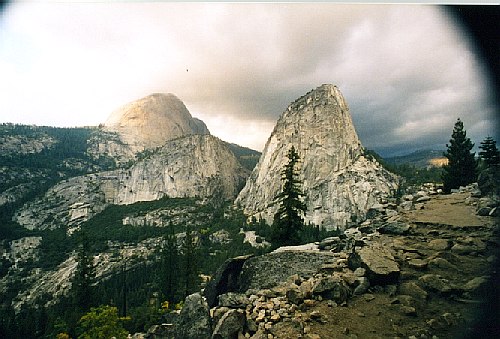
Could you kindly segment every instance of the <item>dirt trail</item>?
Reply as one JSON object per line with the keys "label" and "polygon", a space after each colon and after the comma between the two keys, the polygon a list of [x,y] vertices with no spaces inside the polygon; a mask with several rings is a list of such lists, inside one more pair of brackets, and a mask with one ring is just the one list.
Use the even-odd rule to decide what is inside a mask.
{"label": "dirt trail", "polygon": [[411,211],[406,213],[406,216],[410,222],[448,225],[452,226],[461,227],[488,226],[495,222],[489,217],[477,216],[475,210],[474,206],[464,203],[468,200],[470,200],[470,193],[456,193],[449,195],[438,195],[433,197],[430,201],[426,202],[423,209]]}
{"label": "dirt trail", "polygon": [[[398,284],[383,287],[377,286],[372,287],[367,294],[355,296],[344,306],[333,307],[324,301],[317,303],[309,312],[316,310],[323,314],[320,320],[310,320],[308,332],[316,334],[321,338],[482,338],[494,337],[500,338],[500,319],[496,318],[500,302],[497,291],[498,287],[489,283],[492,276],[496,276],[495,268],[499,245],[496,230],[497,218],[476,216],[473,204],[478,199],[470,198],[470,193],[433,196],[431,200],[425,202],[423,209],[406,212],[403,216],[410,225],[409,235],[381,235],[379,240],[392,246],[395,258],[401,269],[401,277]],[[477,322],[483,320],[480,331],[476,328]],[[491,302],[496,309],[486,309],[492,305],[484,302]]]}

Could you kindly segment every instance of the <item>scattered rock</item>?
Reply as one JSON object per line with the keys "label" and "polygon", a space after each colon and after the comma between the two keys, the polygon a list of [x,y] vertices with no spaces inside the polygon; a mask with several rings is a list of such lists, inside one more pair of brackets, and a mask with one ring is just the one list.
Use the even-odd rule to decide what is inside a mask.
{"label": "scattered rock", "polygon": [[328,299],[333,300],[338,303],[341,303],[347,300],[348,296],[349,298],[350,291],[343,281],[335,277],[331,276],[327,276],[319,279],[314,285],[312,291],[313,295],[319,295],[323,297]]}
{"label": "scattered rock", "polygon": [[295,284],[288,285],[285,294],[288,300],[292,303],[297,305],[301,303],[304,299],[304,294],[299,287]]}
{"label": "scattered rock", "polygon": [[478,249],[476,246],[471,245],[457,244],[456,244],[451,247],[451,251],[454,253],[461,255],[466,255],[474,253],[476,253]]}
{"label": "scattered rock", "polygon": [[448,269],[455,270],[457,269],[457,267],[449,262],[449,261],[443,258],[438,257],[430,260],[429,261],[428,266],[432,268]]}
{"label": "scattered rock", "polygon": [[365,277],[361,277],[357,280],[359,281],[359,285],[355,287],[353,294],[356,295],[362,294],[369,290],[367,289],[370,288],[370,281]]}
{"label": "scattered rock", "polygon": [[448,280],[436,274],[425,274],[418,279],[423,284],[425,289],[445,295],[452,293],[455,289]]}
{"label": "scattered rock", "polygon": [[238,333],[242,332],[245,324],[245,316],[243,312],[239,310],[233,309],[225,313],[219,321],[216,326],[212,335],[212,339],[234,339],[238,338]]}
{"label": "scattered rock", "polygon": [[488,277],[484,276],[480,276],[482,277],[476,277],[468,281],[463,287],[464,290],[471,293],[477,293],[488,281]]}
{"label": "scattered rock", "polygon": [[220,307],[239,308],[245,308],[250,302],[246,295],[232,292],[227,292],[229,293],[222,294],[218,296],[219,304]]}
{"label": "scattered rock", "polygon": [[431,198],[429,196],[425,195],[426,196],[422,196],[416,199],[416,202],[419,203],[429,201]]}
{"label": "scattered rock", "polygon": [[412,259],[408,261],[408,265],[413,268],[419,270],[423,270],[427,268],[428,263],[426,260],[420,259]]}
{"label": "scattered rock", "polygon": [[446,250],[450,248],[450,241],[446,239],[432,239],[427,245],[428,248],[437,251],[442,251]]}
{"label": "scattered rock", "polygon": [[426,300],[428,295],[427,292],[422,289],[419,285],[412,281],[408,282],[403,282],[399,287],[399,293],[404,295],[408,295],[418,300]]}
{"label": "scattered rock", "polygon": [[489,216],[490,212],[491,212],[492,208],[488,207],[481,207],[477,210],[476,214],[480,216]]}
{"label": "scattered rock", "polygon": [[381,226],[378,230],[380,233],[387,234],[403,235],[408,233],[410,226],[406,223],[398,221],[394,222],[385,223],[382,227]]}

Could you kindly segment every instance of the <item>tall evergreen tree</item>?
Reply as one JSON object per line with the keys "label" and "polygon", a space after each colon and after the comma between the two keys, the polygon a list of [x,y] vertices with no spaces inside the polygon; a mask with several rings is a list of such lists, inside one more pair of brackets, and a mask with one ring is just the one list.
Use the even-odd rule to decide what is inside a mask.
{"label": "tall evergreen tree", "polygon": [[450,140],[450,144],[447,144],[447,151],[443,154],[448,160],[448,164],[443,167],[444,171],[442,176],[445,192],[449,193],[451,189],[457,188],[461,186],[465,186],[475,181],[477,177],[477,170],[476,172],[477,163],[475,157],[475,153],[471,152],[474,145],[467,136],[462,122],[459,118],[454,126],[451,139]]}
{"label": "tall evergreen tree", "polygon": [[275,198],[275,202],[279,204],[279,208],[276,214],[274,215],[272,235],[271,239],[274,246],[296,245],[300,243],[300,233],[304,227],[303,215],[305,215],[306,207],[302,200],[304,196],[301,187],[302,182],[299,179],[299,175],[296,167],[300,159],[299,155],[293,146],[292,146],[287,155],[288,161],[281,173],[283,185],[282,190]]}
{"label": "tall evergreen tree", "polygon": [[77,263],[76,271],[72,281],[72,293],[75,307],[81,311],[88,311],[92,305],[94,307],[94,289],[93,285],[95,281],[95,268],[90,249],[90,242],[86,234],[82,231],[77,235],[79,238],[79,242],[76,259]]}
{"label": "tall evergreen tree", "polygon": [[486,167],[490,167],[495,166],[500,164],[500,153],[496,146],[496,141],[492,137],[488,136],[485,140],[481,142],[479,147],[481,150],[479,153],[480,158],[482,159],[486,166]]}

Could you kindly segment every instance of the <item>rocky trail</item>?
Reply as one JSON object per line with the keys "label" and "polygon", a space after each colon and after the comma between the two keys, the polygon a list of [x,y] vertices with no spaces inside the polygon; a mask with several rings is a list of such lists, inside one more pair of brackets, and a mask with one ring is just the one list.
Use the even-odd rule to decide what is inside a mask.
{"label": "rocky trail", "polygon": [[309,316],[314,312],[321,314],[320,321],[310,321],[310,332],[318,334],[320,338],[471,338],[495,337],[500,334],[500,319],[496,318],[499,309],[488,309],[499,305],[498,294],[490,281],[494,272],[499,242],[495,230],[495,221],[490,217],[476,215],[476,201],[470,200],[470,193],[457,193],[449,195],[436,195],[419,209],[401,214],[410,226],[407,235],[380,235],[378,241],[388,244],[394,250],[394,257],[401,270],[399,284],[372,287],[363,295],[354,296],[344,307],[329,307],[328,303],[320,302],[309,310]]}
{"label": "rocky trail", "polygon": [[[172,325],[157,325],[145,335],[150,338],[175,338],[180,333],[188,337],[209,338],[251,338],[255,339],[294,338],[498,338],[500,333],[498,283],[496,266],[500,244],[498,237],[498,220],[495,207],[498,203],[490,198],[481,198],[471,187],[449,195],[438,195],[432,188],[403,197],[399,203],[389,201],[374,208],[369,219],[356,228],[347,230],[345,236],[328,238],[319,243],[283,249],[262,256],[233,258],[222,266],[204,290],[205,298],[186,298],[188,311],[182,311]],[[198,300],[190,305],[189,300]]]}

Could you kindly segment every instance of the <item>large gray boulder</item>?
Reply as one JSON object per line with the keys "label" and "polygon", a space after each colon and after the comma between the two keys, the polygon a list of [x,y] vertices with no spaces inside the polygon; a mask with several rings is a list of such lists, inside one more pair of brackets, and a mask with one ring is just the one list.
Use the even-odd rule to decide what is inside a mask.
{"label": "large gray boulder", "polygon": [[176,339],[210,339],[212,334],[212,325],[209,306],[199,292],[186,297],[185,301],[176,325]]}
{"label": "large gray boulder", "polygon": [[286,282],[288,277],[296,274],[300,277],[304,278],[308,278],[320,271],[322,266],[326,263],[332,263],[337,259],[333,254],[328,252],[308,251],[284,251],[280,252],[275,252],[248,259],[243,265],[238,284],[240,292],[244,292],[249,289],[262,289],[271,288]]}
{"label": "large gray boulder", "polygon": [[239,290],[238,282],[238,278],[242,269],[243,264],[252,256],[250,255],[246,255],[228,259],[219,267],[215,274],[205,287],[204,292],[209,307],[213,307],[217,305],[217,297],[228,292],[233,292]]}
{"label": "large gray boulder", "polygon": [[390,249],[378,243],[375,243],[368,246],[360,248],[356,248],[354,252],[349,255],[348,262],[350,268],[354,270],[359,267],[366,268],[366,275],[372,285],[383,285],[396,283],[398,281],[400,274],[400,270],[399,266],[392,255]]}
{"label": "large gray boulder", "polygon": [[214,339],[238,339],[238,333],[243,331],[243,328],[245,324],[246,318],[243,310],[232,309],[227,311],[218,322],[214,330],[212,337]]}

